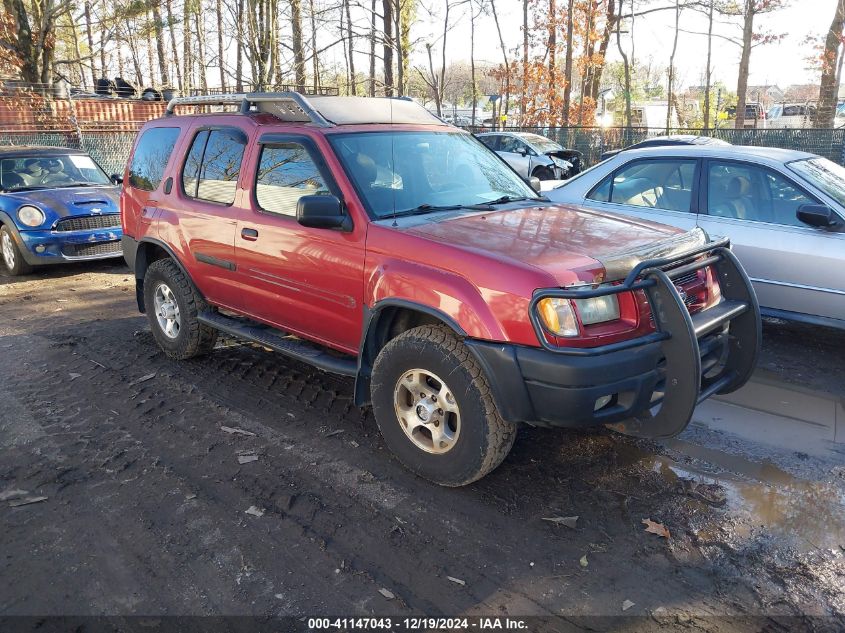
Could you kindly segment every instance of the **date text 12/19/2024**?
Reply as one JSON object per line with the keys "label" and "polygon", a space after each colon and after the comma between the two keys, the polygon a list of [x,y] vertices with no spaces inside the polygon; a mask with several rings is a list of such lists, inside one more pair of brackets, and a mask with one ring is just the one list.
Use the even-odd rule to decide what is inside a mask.
{"label": "date text 12/19/2024", "polygon": [[393,631],[445,630],[528,630],[528,625],[524,619],[509,617],[468,617],[445,618],[421,617],[398,618],[382,617],[363,617],[359,618],[309,618],[307,622],[308,631],[333,630],[370,630]]}

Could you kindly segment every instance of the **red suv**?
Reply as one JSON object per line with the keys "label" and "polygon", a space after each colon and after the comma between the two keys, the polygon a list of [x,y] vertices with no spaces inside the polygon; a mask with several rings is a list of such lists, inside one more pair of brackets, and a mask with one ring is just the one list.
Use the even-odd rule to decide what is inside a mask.
{"label": "red suv", "polygon": [[[218,331],[248,339],[326,371],[355,377],[355,403],[372,407],[385,442],[409,469],[441,485],[455,486],[470,483],[497,467],[513,444],[517,423],[565,427],[609,426],[637,436],[666,437],[682,431],[701,399],[740,388],[752,372],[760,344],[759,309],[749,280],[724,241],[710,241],[700,229],[684,233],[674,228],[548,202],[472,135],[442,122],[409,100],[344,97],[304,97],[294,92],[176,99],[169,104],[167,116],[147,123],[139,134],[126,171],[121,200],[124,254],[137,279],[137,307],[148,315],[155,340],[168,356],[181,360],[213,350]],[[175,108],[238,105],[237,112],[175,115]]]}

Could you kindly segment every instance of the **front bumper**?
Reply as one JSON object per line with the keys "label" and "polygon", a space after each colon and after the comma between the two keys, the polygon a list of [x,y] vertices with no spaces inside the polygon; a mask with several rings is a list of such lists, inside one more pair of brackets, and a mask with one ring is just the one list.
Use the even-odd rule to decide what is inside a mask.
{"label": "front bumper", "polygon": [[[656,332],[639,338],[593,349],[535,348],[471,340],[466,342],[484,368],[502,418],[512,422],[527,422],[542,426],[579,427],[607,424],[622,432],[643,437],[667,437],[678,434],[688,425],[696,405],[713,394],[733,392],[747,382],[756,364],[761,342],[760,310],[749,279],[723,241],[701,248],[673,261],[651,260],[638,265],[620,286],[542,291],[535,296],[532,306],[543,297],[583,298],[640,289],[646,292],[655,318]],[[724,300],[710,308],[691,316],[671,279],[710,265],[717,270]]]}
{"label": "front bumper", "polygon": [[85,261],[121,257],[122,253],[120,242],[122,233],[120,227],[107,229],[74,231],[23,230],[18,233],[23,247],[21,251],[26,262],[31,265],[40,265],[78,261]]}

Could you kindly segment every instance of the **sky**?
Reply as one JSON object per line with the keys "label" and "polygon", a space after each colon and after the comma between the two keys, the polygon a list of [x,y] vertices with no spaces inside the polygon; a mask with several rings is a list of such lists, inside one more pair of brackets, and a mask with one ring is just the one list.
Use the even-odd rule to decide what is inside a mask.
{"label": "sky", "polygon": [[[809,34],[822,34],[829,27],[837,0],[791,0],[787,8],[758,17],[760,29],[785,36],[779,42],[756,47],[751,56],[750,85],[778,84],[782,89],[792,84],[814,83],[819,78],[807,69],[806,58],[811,52],[804,42]],[[637,59],[653,57],[656,64],[667,65],[673,39],[674,11],[665,11],[638,18],[635,24],[635,42]],[[676,66],[679,70],[679,81],[682,86],[702,84],[706,52],[706,37],[681,32],[676,55]],[[740,48],[723,40],[715,39],[713,49],[714,80],[723,82],[733,90],[736,86]],[[521,47],[522,0],[498,0],[496,5],[507,48]],[[476,27],[476,59],[497,63],[502,61],[493,17],[483,16]],[[468,16],[463,16],[447,37],[447,61],[469,60],[470,55],[470,26]],[[424,43],[440,37],[442,26],[441,17],[431,18],[425,9],[420,9],[415,32]],[[693,11],[684,11],[681,17],[681,30],[706,32],[706,18]],[[737,38],[741,33],[739,27],[724,24],[714,27],[714,32]],[[421,42],[412,62],[421,65],[428,62],[422,56],[425,47]],[[425,5],[435,7],[442,13],[443,0],[421,0]],[[621,59],[612,40],[609,61]],[[665,5],[672,6],[671,0],[662,0]]]}

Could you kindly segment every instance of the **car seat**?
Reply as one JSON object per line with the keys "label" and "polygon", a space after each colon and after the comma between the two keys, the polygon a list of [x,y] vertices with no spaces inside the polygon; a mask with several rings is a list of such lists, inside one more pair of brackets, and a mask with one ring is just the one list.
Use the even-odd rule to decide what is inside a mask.
{"label": "car seat", "polygon": [[748,219],[754,210],[754,205],[751,199],[751,184],[748,178],[741,176],[735,176],[730,179],[722,192],[714,198],[710,206],[712,215],[739,219]]}

